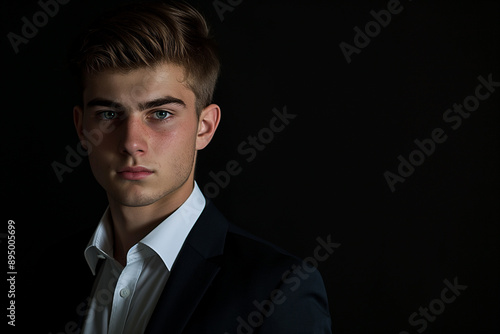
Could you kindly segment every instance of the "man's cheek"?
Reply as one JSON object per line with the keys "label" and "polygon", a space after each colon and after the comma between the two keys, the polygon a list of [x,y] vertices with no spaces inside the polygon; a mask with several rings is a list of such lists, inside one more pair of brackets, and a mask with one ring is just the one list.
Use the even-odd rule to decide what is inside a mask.
{"label": "man's cheek", "polygon": [[88,151],[88,155],[90,160],[97,160],[97,162],[100,160],[106,160],[109,156],[109,149],[106,144],[109,144],[104,140],[97,145],[90,144]]}
{"label": "man's cheek", "polygon": [[98,146],[94,147],[91,153],[88,155],[90,166],[94,174],[108,174],[109,170],[111,167],[113,158],[113,154],[109,150],[107,146],[108,142],[103,142]]}

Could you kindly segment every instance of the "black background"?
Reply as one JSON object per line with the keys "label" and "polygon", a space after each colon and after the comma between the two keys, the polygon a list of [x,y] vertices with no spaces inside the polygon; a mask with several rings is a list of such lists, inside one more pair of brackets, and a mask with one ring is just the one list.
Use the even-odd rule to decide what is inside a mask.
{"label": "black background", "polygon": [[[318,263],[328,291],[334,333],[416,333],[424,327],[410,325],[408,317],[441,296],[445,279],[468,287],[421,332],[430,333],[497,333],[499,326],[499,130],[499,86],[455,131],[443,119],[443,112],[475,93],[479,75],[499,82],[500,4],[496,1],[401,1],[402,9],[348,64],[339,46],[342,41],[353,45],[355,25],[363,29],[366,23],[374,20],[369,11],[386,9],[388,1],[232,1],[234,10],[224,12],[222,21],[211,1],[191,2],[205,14],[220,46],[222,69],[214,100],[222,107],[222,121],[213,142],[199,154],[197,179],[201,188],[212,180],[208,173],[224,171],[229,160],[238,161],[242,169],[212,200],[232,222],[304,258],[314,255],[318,237],[342,244],[327,260]],[[72,122],[72,106],[77,101],[65,62],[65,51],[75,34],[94,18],[121,1],[69,1],[15,54],[6,36],[10,32],[21,34],[23,15],[30,19],[41,8],[35,0],[4,3],[2,11],[2,134],[3,234],[10,218],[16,222],[18,277],[31,265],[33,257],[48,244],[97,223],[107,204],[104,192],[95,181],[85,160],[59,182],[51,165],[55,161],[66,163],[66,145],[74,149],[78,141]],[[417,148],[413,140],[429,138],[435,128],[442,128],[447,137],[392,193],[383,175],[387,170],[397,174],[399,154],[406,158]],[[238,150],[238,145],[268,126],[274,110],[284,109],[297,116],[250,162]],[[30,323],[20,304],[16,318],[19,325]],[[47,261],[47,276],[58,262],[56,254]],[[17,284],[18,295],[30,288]]]}

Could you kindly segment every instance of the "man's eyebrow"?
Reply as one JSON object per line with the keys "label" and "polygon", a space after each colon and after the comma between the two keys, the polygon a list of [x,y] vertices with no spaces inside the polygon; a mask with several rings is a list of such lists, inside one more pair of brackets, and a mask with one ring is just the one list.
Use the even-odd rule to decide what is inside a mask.
{"label": "man's eyebrow", "polygon": [[176,104],[180,106],[185,108],[186,106],[185,102],[180,99],[170,96],[160,98],[156,99],[143,103],[139,103],[139,106],[138,104],[140,110],[150,109],[161,106],[169,104]]}
{"label": "man's eyebrow", "polygon": [[[138,106],[141,111],[143,110],[150,109],[161,106],[169,104],[176,104],[182,107],[187,107],[184,101],[180,99],[174,97],[168,96],[164,96],[166,97],[159,98],[143,103],[139,103]],[[95,98],[86,103],[86,107],[92,107],[97,106],[102,107],[113,108],[119,110],[125,110],[124,106],[117,102],[111,100],[100,98]]]}
{"label": "man's eyebrow", "polygon": [[105,107],[117,109],[124,109],[124,108],[121,104],[114,101],[109,100],[101,98],[95,98],[91,100],[86,104],[87,107],[91,107],[96,106]]}

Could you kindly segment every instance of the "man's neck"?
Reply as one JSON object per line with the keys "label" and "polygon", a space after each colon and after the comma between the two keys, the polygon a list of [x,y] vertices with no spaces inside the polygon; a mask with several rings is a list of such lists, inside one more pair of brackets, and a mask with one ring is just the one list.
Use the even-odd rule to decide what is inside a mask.
{"label": "man's neck", "polygon": [[109,198],[109,203],[112,220],[114,243],[114,258],[125,267],[127,260],[127,254],[130,249],[154,229],[184,203],[192,192],[193,187],[184,190],[178,193],[168,195],[149,205],[137,207],[125,206]]}

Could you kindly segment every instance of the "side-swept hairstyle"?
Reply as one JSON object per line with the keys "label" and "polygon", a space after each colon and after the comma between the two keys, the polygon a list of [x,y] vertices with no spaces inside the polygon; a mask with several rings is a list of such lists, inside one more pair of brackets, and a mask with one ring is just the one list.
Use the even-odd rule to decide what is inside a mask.
{"label": "side-swept hairstyle", "polygon": [[145,2],[125,5],[104,15],[98,19],[87,29],[77,39],[70,50],[69,59],[72,71],[82,89],[85,85],[85,76],[108,70],[125,72],[143,67],[152,67],[164,62],[180,66],[184,69],[185,77],[185,83],[195,94],[197,112],[211,103],[220,66],[214,41],[210,34],[209,28],[203,16],[193,7],[185,3]]}

